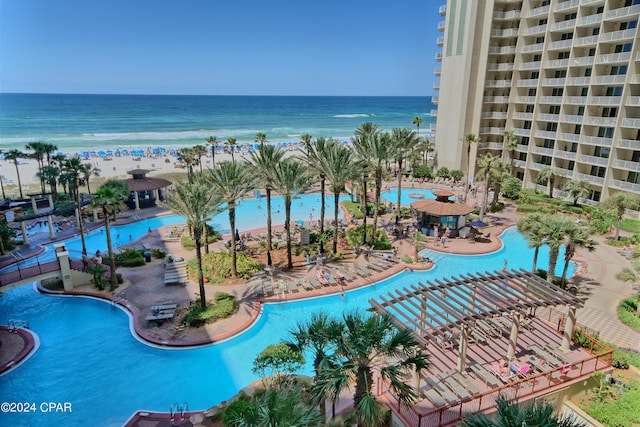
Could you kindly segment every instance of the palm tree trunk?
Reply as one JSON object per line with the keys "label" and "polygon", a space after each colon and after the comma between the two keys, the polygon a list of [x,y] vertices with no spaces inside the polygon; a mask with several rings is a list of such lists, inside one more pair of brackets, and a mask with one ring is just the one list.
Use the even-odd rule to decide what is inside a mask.
{"label": "palm tree trunk", "polygon": [[16,171],[19,189],[20,198],[22,199],[24,197],[23,194],[21,183],[21,181],[18,164],[17,159],[14,160],[14,164]]}
{"label": "palm tree trunk", "polygon": [[365,395],[370,392],[372,381],[372,374],[370,368],[367,366],[358,366],[356,374],[356,381],[354,397],[354,408],[358,408],[360,402]]}
{"label": "palm tree trunk", "polygon": [[292,258],[291,236],[290,229],[290,222],[291,200],[291,195],[286,195],[285,198],[285,226],[284,224],[286,236],[287,254],[287,266],[289,269],[293,267]]}
{"label": "palm tree trunk", "polygon": [[403,159],[399,157],[398,161],[397,184],[398,197],[397,195],[397,204],[396,208],[397,212],[396,214],[399,219],[400,215],[401,204],[402,176],[402,171]]}
{"label": "palm tree trunk", "polygon": [[324,233],[324,227],[325,205],[325,179],[324,175],[321,175],[321,201],[320,222],[320,234]]}
{"label": "palm tree trunk", "polygon": [[4,201],[6,198],[6,196],[3,182],[2,175],[0,175],[0,186],[2,193],[2,197]]}
{"label": "palm tree trunk", "polygon": [[469,186],[470,162],[470,155],[471,147],[470,143],[468,143],[467,152],[467,173],[465,185],[465,193],[464,200],[466,204],[467,199]]}
{"label": "palm tree trunk", "polygon": [[231,269],[232,277],[235,278],[237,277],[237,256],[236,252],[235,229],[235,202],[231,202],[228,206],[229,212],[229,219],[231,231],[231,246],[232,264]]}
{"label": "palm tree trunk", "polygon": [[272,251],[272,229],[271,206],[271,188],[266,188],[266,195],[267,217],[267,249]]}
{"label": "palm tree trunk", "polygon": [[206,308],[206,300],[204,279],[202,267],[202,258],[201,247],[202,243],[201,241],[200,232],[194,232],[194,238],[196,249],[197,260],[198,268],[198,280],[200,295],[200,304],[202,309]]}
{"label": "palm tree trunk", "polygon": [[0,255],[5,255],[5,251],[4,240],[3,236],[0,235]]}
{"label": "palm tree trunk", "polygon": [[559,250],[554,248],[550,248],[549,255],[549,266],[547,274],[547,279],[548,283],[552,284],[553,283],[553,279],[555,275],[555,268],[557,263],[557,259],[559,254]]}
{"label": "palm tree trunk", "polygon": [[560,284],[563,289],[566,288],[566,278],[568,273],[568,269],[571,258],[567,258],[565,255],[565,261],[561,278]]}
{"label": "palm tree trunk", "polygon": [[[205,253],[207,254],[209,253],[208,238],[208,228],[205,223],[203,230],[204,243]],[[194,240],[195,242],[195,238],[194,236]]]}
{"label": "palm tree trunk", "polygon": [[532,272],[534,272],[535,274],[537,267],[537,261],[539,253],[539,247],[536,247],[534,251],[533,263],[532,268]]}
{"label": "palm tree trunk", "polygon": [[362,193],[361,208],[363,215],[363,240],[362,244],[365,245],[367,242],[366,236],[367,232],[367,202],[366,181],[366,177],[363,177]]}
{"label": "palm tree trunk", "polygon": [[334,230],[333,249],[333,253],[336,254],[337,252],[337,248],[339,229],[338,222],[339,208],[338,203],[339,205],[339,196],[340,192],[335,188],[334,189]]}
{"label": "palm tree trunk", "polygon": [[382,170],[378,169],[376,172],[375,183],[375,197],[374,216],[372,232],[372,242],[376,242],[375,241],[377,234],[377,224],[379,215],[379,211],[378,207],[380,203],[380,198],[382,183]]}
{"label": "palm tree trunk", "polygon": [[489,182],[489,174],[488,169],[485,175],[485,180],[484,184],[485,188],[484,187],[483,203],[480,212],[480,218],[479,216],[480,221],[482,221],[486,212],[486,207],[488,202]]}
{"label": "palm tree trunk", "polygon": [[[76,172],[74,179],[75,184],[76,188],[76,201],[78,212],[78,218],[79,230],[81,238],[82,252],[83,256],[87,255],[86,242],[85,243],[84,229],[82,213],[82,209],[78,187],[79,185],[79,178]],[[104,212],[105,217],[105,221],[107,220],[108,212]]]}
{"label": "palm tree trunk", "polygon": [[111,286],[110,290],[112,291],[116,289],[118,285],[117,275],[116,270],[116,262],[113,250],[110,228],[109,214],[107,210],[103,208],[103,212],[104,218],[108,253],[110,260],[110,280]]}

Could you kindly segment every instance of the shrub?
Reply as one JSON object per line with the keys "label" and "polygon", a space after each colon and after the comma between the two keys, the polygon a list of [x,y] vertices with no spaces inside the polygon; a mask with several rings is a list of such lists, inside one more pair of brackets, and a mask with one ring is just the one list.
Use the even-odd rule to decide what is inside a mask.
{"label": "shrub", "polygon": [[[346,232],[345,236],[349,247],[358,246],[362,243],[363,235],[363,224]],[[374,239],[374,249],[385,250],[391,249],[391,243],[388,238],[386,234],[383,230],[378,229],[376,239]],[[373,226],[371,224],[367,224],[367,235],[370,236],[373,230]],[[369,241],[371,239],[366,239]]]}
{"label": "shrub", "polygon": [[518,213],[529,213],[540,212],[540,207],[535,205],[527,204],[518,204],[517,209]]}
{"label": "shrub", "polygon": [[613,356],[612,365],[614,368],[621,369],[628,369],[630,364],[629,359],[626,353],[616,348],[613,352]]}
{"label": "shrub", "polygon": [[[226,279],[231,277],[231,265],[232,261],[231,254],[224,252],[211,252],[208,254],[203,254],[202,266],[204,275],[211,277],[213,282],[217,278]],[[247,279],[254,273],[258,272],[262,268],[261,264],[245,254],[241,252],[237,254],[237,272],[238,276]],[[196,276],[197,259],[189,261],[189,271],[190,275]]]}
{"label": "shrub", "polygon": [[158,248],[155,248],[151,250],[152,256],[157,259],[164,259],[166,255],[166,252]]}
{"label": "shrub", "polygon": [[464,173],[460,170],[451,170],[450,173],[450,177],[455,181],[453,182],[458,182],[464,177]]}
{"label": "shrub", "polygon": [[447,179],[450,178],[450,170],[446,167],[441,167],[436,173],[436,174],[438,177]]}
{"label": "shrub", "polygon": [[180,243],[182,247],[186,250],[190,251],[195,250],[195,243],[193,239],[191,237],[187,236],[182,236],[180,239]]}
{"label": "shrub", "polygon": [[183,318],[183,322],[193,327],[198,327],[232,315],[237,310],[237,303],[236,298],[232,295],[221,292],[217,292],[215,295],[215,303],[207,305],[204,309],[198,305],[191,308]]}
{"label": "shrub", "polygon": [[144,251],[138,249],[132,248],[127,248],[125,251],[115,255],[117,265],[123,267],[135,267],[140,266],[145,264],[145,260],[143,255]]}
{"label": "shrub", "polygon": [[520,192],[522,188],[522,181],[515,177],[506,174],[502,181],[501,186],[501,192],[504,197],[511,200],[515,200],[519,198]]}
{"label": "shrub", "polygon": [[414,261],[412,257],[406,254],[402,256],[401,259],[402,262],[408,264],[413,264]]}
{"label": "shrub", "polygon": [[640,318],[635,315],[637,308],[638,304],[638,300],[635,296],[623,300],[619,303],[618,308],[618,317],[621,322],[637,330],[640,330]]}
{"label": "shrub", "polygon": [[431,179],[434,177],[434,173],[430,167],[425,165],[422,165],[417,167],[413,170],[413,174],[414,178],[424,178]]}

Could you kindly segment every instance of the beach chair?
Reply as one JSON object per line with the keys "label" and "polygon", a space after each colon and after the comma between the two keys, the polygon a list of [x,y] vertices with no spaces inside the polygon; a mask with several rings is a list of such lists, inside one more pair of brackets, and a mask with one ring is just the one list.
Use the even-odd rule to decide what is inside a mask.
{"label": "beach chair", "polygon": [[468,367],[473,371],[477,378],[485,382],[489,386],[493,388],[498,386],[501,384],[492,373],[483,366],[479,364],[473,364]]}
{"label": "beach chair", "polygon": [[535,353],[537,356],[546,361],[546,362],[554,367],[560,366],[564,364],[563,362],[547,351],[537,345],[533,344],[528,348]]}
{"label": "beach chair", "polygon": [[300,280],[300,284],[305,290],[310,291],[314,289],[314,288],[307,278],[305,278]]}
{"label": "beach chair", "polygon": [[436,407],[438,407],[445,406],[447,403],[436,391],[431,388],[427,387],[429,386],[424,386],[421,390],[422,393],[426,398],[428,400]]}
{"label": "beach chair", "polygon": [[364,277],[368,277],[372,275],[372,273],[366,269],[365,269],[358,264],[356,263],[354,263],[353,267],[358,275],[359,275],[364,278]]}
{"label": "beach chair", "polygon": [[287,287],[290,292],[299,292],[299,290],[296,281],[290,281],[292,282],[287,282]]}
{"label": "beach chair", "polygon": [[501,329],[497,328],[490,324],[486,321],[482,319],[480,319],[476,321],[476,327],[478,327],[484,333],[490,336],[495,337],[501,336]]}
{"label": "beach chair", "polygon": [[454,378],[448,373],[446,374],[437,374],[436,377],[439,381],[447,387],[461,399],[463,400],[468,399],[471,395],[467,389],[463,386]]}
{"label": "beach chair", "polygon": [[460,372],[455,369],[452,370],[450,375],[454,378],[463,386],[473,395],[480,393],[480,390],[476,383],[471,380],[467,375]]}
{"label": "beach chair", "polygon": [[447,387],[441,384],[432,376],[429,376],[425,378],[427,382],[431,387],[434,390],[443,398],[449,403],[459,401],[458,397]]}
{"label": "beach chair", "polygon": [[308,279],[309,283],[313,286],[314,289],[322,289],[323,285],[315,278],[313,277],[309,277]]}
{"label": "beach chair", "polygon": [[342,268],[341,270],[342,270],[341,272],[344,278],[348,281],[353,281],[355,278],[350,274],[346,268]]}
{"label": "beach chair", "polygon": [[509,383],[512,378],[514,377],[515,373],[510,370],[507,366],[506,369],[498,363],[493,363],[490,367],[490,372],[494,374],[500,380],[505,383]]}

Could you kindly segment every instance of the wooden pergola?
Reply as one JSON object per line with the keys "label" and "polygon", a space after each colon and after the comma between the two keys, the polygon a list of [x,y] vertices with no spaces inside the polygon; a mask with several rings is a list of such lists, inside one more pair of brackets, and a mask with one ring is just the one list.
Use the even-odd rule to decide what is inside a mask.
{"label": "wooden pergola", "polygon": [[560,288],[547,282],[535,274],[521,270],[506,270],[462,275],[458,278],[446,279],[435,279],[424,284],[412,285],[384,296],[380,296],[378,300],[370,299],[371,310],[377,313],[392,315],[397,325],[411,329],[417,340],[426,346],[435,343],[445,335],[464,328],[473,328],[478,320],[517,313],[534,315],[538,307],[565,305],[582,308],[583,300]]}

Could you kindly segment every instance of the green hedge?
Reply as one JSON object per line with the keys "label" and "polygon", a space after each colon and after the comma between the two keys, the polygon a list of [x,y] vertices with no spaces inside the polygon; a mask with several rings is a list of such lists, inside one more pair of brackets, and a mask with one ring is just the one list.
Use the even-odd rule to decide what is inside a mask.
{"label": "green hedge", "polygon": [[118,254],[116,254],[116,265],[123,267],[134,267],[141,266],[145,264],[145,260],[143,255],[144,251],[139,249],[131,248],[127,248],[125,251]]}
{"label": "green hedge", "polygon": [[[203,254],[203,274],[214,281],[221,279],[226,279],[231,277],[232,258],[230,253],[225,252],[211,252],[208,254]],[[250,278],[252,274],[260,271],[262,265],[257,261],[241,252],[238,251],[236,267],[238,276],[246,279]],[[195,259],[189,261],[189,272],[191,276],[195,277],[197,269],[197,260]]]}
{"label": "green hedge", "polygon": [[199,305],[192,307],[188,313],[183,317],[183,322],[193,327],[198,327],[211,322],[228,317],[236,311],[237,307],[237,302],[235,296],[221,292],[216,292],[215,297],[215,302],[203,309]]}

